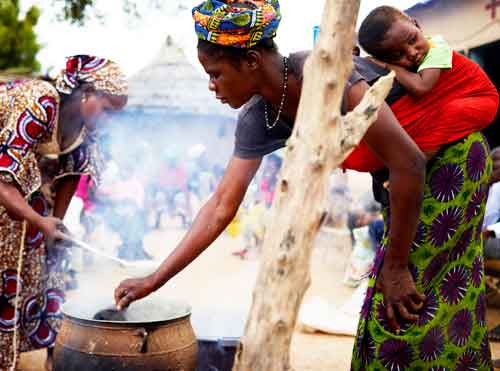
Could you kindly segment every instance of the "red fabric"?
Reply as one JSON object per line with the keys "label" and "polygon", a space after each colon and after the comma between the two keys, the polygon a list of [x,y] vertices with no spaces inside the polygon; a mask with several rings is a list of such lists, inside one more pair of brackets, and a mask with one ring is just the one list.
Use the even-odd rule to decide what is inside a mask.
{"label": "red fabric", "polygon": [[[498,92],[483,70],[478,65],[462,55],[454,51],[453,58],[453,67],[448,70],[443,70],[438,81],[431,92],[422,97],[418,98],[408,95],[404,96],[391,105],[392,110],[402,126],[423,152],[429,152],[436,151],[442,146],[460,139],[474,132],[484,129],[494,120],[498,109],[499,101]],[[370,172],[383,168],[383,164],[371,151],[365,143],[361,142],[358,146],[343,163],[341,167],[364,172]]]}

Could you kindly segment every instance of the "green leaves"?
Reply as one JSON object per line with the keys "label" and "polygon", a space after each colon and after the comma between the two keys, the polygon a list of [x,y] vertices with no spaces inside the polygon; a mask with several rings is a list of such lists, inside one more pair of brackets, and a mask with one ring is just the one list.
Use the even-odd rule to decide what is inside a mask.
{"label": "green leaves", "polygon": [[94,0],[64,0],[63,13],[64,18],[74,23],[78,23],[83,24],[84,19],[88,8],[94,6]]}
{"label": "green leaves", "polygon": [[[105,1],[87,0],[52,0],[54,12],[59,20],[64,20],[74,24],[83,25],[91,18],[96,18],[104,21],[100,6]],[[116,5],[116,12],[123,12],[132,19],[139,19],[147,15],[149,11],[160,11],[174,7],[178,9],[187,9],[181,0],[172,1],[156,0],[120,0]],[[207,6],[213,6],[209,1]]]}
{"label": "green leaves", "polygon": [[38,71],[40,66],[36,59],[36,55],[40,49],[40,45],[38,44],[34,30],[40,15],[40,10],[35,6],[29,9],[24,19],[19,19],[19,12],[18,1],[12,0],[0,0],[0,70],[24,70],[29,72]]}

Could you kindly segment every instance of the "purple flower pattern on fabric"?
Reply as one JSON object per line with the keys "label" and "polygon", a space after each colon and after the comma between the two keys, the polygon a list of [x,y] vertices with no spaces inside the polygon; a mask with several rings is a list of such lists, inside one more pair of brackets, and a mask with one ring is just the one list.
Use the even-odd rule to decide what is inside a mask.
{"label": "purple flower pattern on fabric", "polygon": [[478,223],[476,228],[475,239],[478,243],[480,243],[482,239],[482,228],[481,228],[483,224],[484,218],[484,214],[483,216]]}
{"label": "purple flower pattern on fabric", "polygon": [[480,346],[481,364],[485,365],[489,365],[491,361],[492,355],[491,356],[491,351],[487,333],[485,333],[485,334],[482,341]]}
{"label": "purple flower pattern on fabric", "polygon": [[424,338],[420,346],[420,358],[427,362],[436,360],[440,356],[444,350],[444,345],[445,337],[442,330],[438,327],[435,327],[428,332]]}
{"label": "purple flower pattern on fabric", "polygon": [[417,228],[416,234],[414,240],[411,245],[411,251],[413,252],[417,250],[424,242],[426,237],[426,229],[425,225],[421,222],[420,222]]}
{"label": "purple flower pattern on fabric", "polygon": [[363,361],[367,365],[373,362],[376,350],[376,347],[372,337],[368,334],[365,336],[357,338],[357,345],[358,355]]}
{"label": "purple flower pattern on fabric", "polygon": [[452,250],[450,255],[450,259],[453,260],[457,260],[462,257],[465,253],[471,241],[473,232],[473,227],[470,227],[464,232],[457,242],[455,246]]}
{"label": "purple flower pattern on fabric", "polygon": [[449,254],[448,251],[443,251],[434,257],[425,270],[423,274],[423,285],[428,286],[432,281],[441,271],[445,265],[448,261]]}
{"label": "purple flower pattern on fabric", "polygon": [[462,210],[458,207],[450,207],[442,212],[434,221],[431,227],[430,234],[430,238],[433,245],[437,247],[441,246],[451,239],[457,230],[460,225],[461,220],[462,216]]}
{"label": "purple flower pattern on fabric", "polygon": [[382,247],[378,247],[376,251],[376,253],[373,265],[369,275],[370,278],[376,278],[378,275],[382,266],[384,260],[385,254],[385,249]]}
{"label": "purple flower pattern on fabric", "polygon": [[477,371],[479,362],[478,358],[479,358],[476,352],[469,349],[469,350],[465,351],[460,357],[457,364],[456,371]]}
{"label": "purple flower pattern on fabric", "polygon": [[385,368],[392,371],[402,371],[408,369],[413,359],[413,351],[407,342],[400,340],[395,340],[391,339],[386,341],[380,346],[379,351],[379,357],[380,361]]}
{"label": "purple flower pattern on fabric", "polygon": [[472,327],[472,316],[470,311],[466,309],[462,309],[455,314],[452,319],[448,325],[448,335],[451,341],[456,345],[460,347],[465,345],[467,342],[471,333]]}
{"label": "purple flower pattern on fabric", "polygon": [[425,299],[423,307],[419,310],[418,315],[419,317],[416,324],[421,327],[426,325],[428,323],[434,318],[437,311],[439,305],[437,295],[432,290],[425,293],[426,299]]}
{"label": "purple flower pattern on fabric", "polygon": [[486,297],[485,293],[481,293],[478,298],[475,311],[476,316],[476,320],[479,326],[485,327],[486,325]]}
{"label": "purple flower pattern on fabric", "polygon": [[455,198],[462,188],[464,181],[464,174],[462,169],[457,164],[447,164],[438,169],[432,174],[431,183],[431,193],[435,199],[441,202],[449,202]]}
{"label": "purple flower pattern on fabric", "polygon": [[471,275],[471,281],[473,286],[477,288],[481,285],[483,278],[483,263],[482,256],[478,255],[475,259],[472,266]]}
{"label": "purple flower pattern on fabric", "polygon": [[455,305],[459,303],[464,297],[467,291],[467,287],[469,274],[467,269],[463,266],[456,266],[449,271],[444,277],[440,287],[441,294],[445,302],[451,305]]}
{"label": "purple flower pattern on fabric", "polygon": [[486,194],[482,189],[475,191],[471,198],[469,202],[465,211],[464,219],[466,223],[468,223],[481,212],[482,204],[483,204],[485,200]]}
{"label": "purple flower pattern on fabric", "polygon": [[480,142],[476,142],[471,145],[468,156],[466,165],[467,171],[469,178],[473,181],[479,181],[484,172],[486,165],[486,154],[482,144]]}

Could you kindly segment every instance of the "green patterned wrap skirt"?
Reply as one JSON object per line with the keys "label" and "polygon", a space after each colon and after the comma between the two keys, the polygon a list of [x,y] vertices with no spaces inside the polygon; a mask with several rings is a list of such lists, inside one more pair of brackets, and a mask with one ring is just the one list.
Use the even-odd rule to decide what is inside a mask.
{"label": "green patterned wrap skirt", "polygon": [[390,208],[385,212],[385,236],[376,257],[360,319],[351,366],[351,370],[404,371],[439,371],[492,370],[491,357],[486,324],[486,303],[482,246],[482,224],[487,196],[488,181],[492,167],[488,145],[481,133],[475,133],[441,150],[428,164],[424,194],[418,229],[411,247],[409,266],[419,292],[427,296],[416,323],[399,322],[402,328],[398,336],[388,326],[382,293],[376,290],[375,283],[384,259],[390,227]]}

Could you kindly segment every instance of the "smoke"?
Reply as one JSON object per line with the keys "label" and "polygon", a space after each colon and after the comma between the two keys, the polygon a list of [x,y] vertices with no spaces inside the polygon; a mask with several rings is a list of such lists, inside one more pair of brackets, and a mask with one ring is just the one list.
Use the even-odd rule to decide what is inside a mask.
{"label": "smoke", "polygon": [[[144,235],[152,231],[165,227],[165,220],[187,229],[200,205],[213,191],[231,154],[233,143],[235,120],[227,117],[186,113],[152,112],[128,110],[120,113],[108,115],[99,125],[99,147],[105,164],[100,185],[89,184],[88,197],[91,207],[83,211],[81,221],[85,228],[82,238],[124,259],[133,260],[151,259],[143,246]],[[94,234],[101,235],[97,242]]]}

